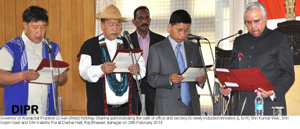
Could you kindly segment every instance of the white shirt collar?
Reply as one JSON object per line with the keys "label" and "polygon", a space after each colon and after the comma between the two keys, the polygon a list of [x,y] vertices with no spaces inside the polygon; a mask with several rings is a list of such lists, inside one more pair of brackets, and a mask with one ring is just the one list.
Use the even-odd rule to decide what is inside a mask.
{"label": "white shirt collar", "polygon": [[113,40],[109,40],[105,39],[105,40],[107,47],[110,57],[110,59],[114,59],[113,58],[117,49],[117,39]]}
{"label": "white shirt collar", "polygon": [[168,38],[171,44],[174,51],[176,50],[176,46],[179,44],[180,44],[183,46],[179,49],[183,49],[184,47],[184,42],[183,44],[184,41],[180,43],[178,43],[173,39],[169,36],[168,37]]}
{"label": "white shirt collar", "polygon": [[25,32],[27,32],[25,30],[23,31],[21,36],[23,40],[26,47],[30,47],[28,46],[33,47],[42,47],[42,41],[39,43],[35,43],[30,40],[27,36]]}

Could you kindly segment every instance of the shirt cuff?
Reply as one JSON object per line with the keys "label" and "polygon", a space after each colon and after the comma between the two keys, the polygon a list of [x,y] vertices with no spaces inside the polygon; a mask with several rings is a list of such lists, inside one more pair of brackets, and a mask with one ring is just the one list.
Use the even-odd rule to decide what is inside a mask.
{"label": "shirt cuff", "polygon": [[274,94],[270,96],[270,98],[273,102],[274,100],[276,97],[276,96],[274,91],[272,91],[273,93]]}
{"label": "shirt cuff", "polygon": [[205,83],[198,83],[198,86],[202,88],[203,88],[204,84]]}

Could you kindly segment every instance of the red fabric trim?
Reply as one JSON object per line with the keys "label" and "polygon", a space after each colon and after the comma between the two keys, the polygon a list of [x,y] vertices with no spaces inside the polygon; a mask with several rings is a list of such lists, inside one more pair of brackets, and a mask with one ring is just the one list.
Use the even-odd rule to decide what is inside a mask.
{"label": "red fabric trim", "polygon": [[[267,17],[268,20],[272,19],[276,19],[285,18],[286,12],[287,12],[285,6],[284,1],[286,0],[258,0],[258,2],[262,3],[266,9]],[[294,11],[296,15],[296,16],[300,16],[300,2],[297,0],[296,0]]]}
{"label": "red fabric trim", "polygon": [[107,117],[109,115],[107,103],[106,94],[105,81],[104,79],[103,84],[103,93],[104,107],[104,113]]}
{"label": "red fabric trim", "polygon": [[81,56],[80,54],[77,58],[76,56],[76,60],[80,61],[81,57]]}
{"label": "red fabric trim", "polygon": [[[128,100],[129,108],[129,114],[130,116],[134,116],[134,114],[132,112],[132,75],[130,74],[128,74],[129,82],[129,96]],[[104,108],[104,112],[107,117],[109,115],[107,103],[106,94],[105,81],[103,81],[103,92]],[[99,77],[101,78],[106,77],[104,76],[106,75]]]}
{"label": "red fabric trim", "polygon": [[105,74],[104,74],[99,78],[105,78]]}
{"label": "red fabric trim", "polygon": [[133,115],[132,110],[132,74],[128,74],[129,82],[129,97],[128,101],[129,107],[129,115]]}

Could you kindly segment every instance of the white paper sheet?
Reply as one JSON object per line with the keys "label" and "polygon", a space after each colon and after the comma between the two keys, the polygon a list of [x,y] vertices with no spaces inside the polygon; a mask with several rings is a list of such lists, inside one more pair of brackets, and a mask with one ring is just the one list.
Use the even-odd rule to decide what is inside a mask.
{"label": "white paper sheet", "polygon": [[[51,74],[50,67],[45,67],[41,69],[42,70],[37,71],[40,75],[38,79],[37,80],[29,81],[32,83],[37,83],[46,84],[50,84],[52,83],[52,79]],[[58,75],[58,68],[53,68],[53,77],[57,75]],[[66,68],[59,68],[60,73],[62,73],[69,67],[64,67]]]}
{"label": "white paper sheet", "polygon": [[[181,82],[195,82],[197,77],[199,77],[201,75],[205,74],[205,72],[204,68],[200,67],[188,67],[182,75],[184,78]],[[208,71],[212,66],[206,66],[206,70]]]}
{"label": "white paper sheet", "polygon": [[[114,69],[113,73],[129,73],[128,67],[131,65],[132,65],[132,60],[131,56],[129,52],[123,52],[117,51],[115,56],[112,62],[113,62],[117,63],[115,64],[116,68]],[[138,51],[140,52],[135,52],[135,55],[136,57],[138,61],[142,54],[142,51]],[[133,55],[134,63],[136,63],[135,57]]]}
{"label": "white paper sheet", "polygon": [[[37,80],[33,80],[29,82],[31,83],[48,84],[50,84],[52,83],[51,71],[50,68],[50,63],[48,59],[43,59],[40,64],[36,70],[40,75],[38,79]],[[65,62],[61,61],[57,61],[59,60],[56,61],[59,67],[59,72],[62,73],[68,68],[69,64]],[[58,69],[56,64],[53,60],[52,62],[53,66],[53,78],[54,76],[59,74],[58,71]]]}

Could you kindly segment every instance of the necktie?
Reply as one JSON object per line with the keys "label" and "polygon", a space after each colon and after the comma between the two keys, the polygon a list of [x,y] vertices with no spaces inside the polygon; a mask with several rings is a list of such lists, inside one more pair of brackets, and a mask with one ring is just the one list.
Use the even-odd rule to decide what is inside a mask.
{"label": "necktie", "polygon": [[[189,105],[187,104],[189,103],[191,99],[190,96],[189,87],[188,83],[184,82],[182,82],[181,85],[181,97],[182,101],[185,105]],[[180,51],[181,44],[178,44],[176,47],[177,51],[176,55],[177,57],[177,61],[180,71],[181,74],[185,69],[186,68],[185,65],[182,55]]]}

